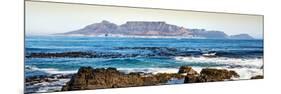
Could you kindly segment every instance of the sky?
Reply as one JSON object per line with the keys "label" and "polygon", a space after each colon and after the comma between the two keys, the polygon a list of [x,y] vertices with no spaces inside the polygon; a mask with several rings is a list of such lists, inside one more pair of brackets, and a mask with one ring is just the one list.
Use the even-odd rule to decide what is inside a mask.
{"label": "sky", "polygon": [[248,34],[256,38],[263,38],[263,17],[258,15],[242,15],[238,14],[216,13],[204,12],[186,11],[178,10],[180,11],[172,10],[155,9],[141,8],[132,8],[126,7],[106,6],[92,5],[70,4],[59,3],[43,2],[38,2],[26,1],[26,9],[25,18],[26,34],[32,35],[36,35],[60,33],[67,32],[79,29],[91,24],[100,22],[104,20],[120,25],[126,23],[126,21],[165,21],[166,23],[184,27],[186,28],[195,29],[217,30],[222,31],[229,35],[242,34]]}

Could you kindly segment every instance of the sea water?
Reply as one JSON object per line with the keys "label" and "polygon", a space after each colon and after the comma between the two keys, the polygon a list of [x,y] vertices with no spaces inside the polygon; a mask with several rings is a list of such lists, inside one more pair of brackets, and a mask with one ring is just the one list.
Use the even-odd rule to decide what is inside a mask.
{"label": "sea water", "polygon": [[[161,38],[129,38],[107,37],[97,37],[75,36],[26,36],[25,41],[25,55],[32,53],[52,53],[75,52],[90,52],[113,53],[124,55],[123,57],[111,58],[105,57],[87,58],[81,57],[71,58],[67,57],[61,58],[25,58],[25,77],[29,77],[41,75],[60,74],[65,74],[76,73],[81,66],[90,66],[94,68],[101,68],[114,67],[121,71],[128,73],[131,72],[164,73],[177,73],[179,67],[185,65],[192,66],[198,73],[203,68],[213,68],[234,70],[240,75],[240,79],[248,79],[255,75],[263,75],[263,40],[246,40],[214,39],[193,39]],[[201,54],[212,51],[216,53],[216,57],[206,57]],[[128,56],[131,54],[137,55],[133,57]],[[169,52],[163,55],[161,53]],[[168,48],[174,50],[167,50]]]}

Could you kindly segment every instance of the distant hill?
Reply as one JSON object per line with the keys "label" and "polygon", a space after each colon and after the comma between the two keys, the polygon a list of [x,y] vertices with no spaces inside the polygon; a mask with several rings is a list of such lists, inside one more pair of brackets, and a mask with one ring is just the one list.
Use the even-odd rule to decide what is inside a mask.
{"label": "distant hill", "polygon": [[254,38],[247,34],[239,34],[237,35],[232,35],[228,37],[231,39],[254,39]]}
{"label": "distant hill", "polygon": [[130,36],[139,37],[137,36],[148,37],[154,36],[161,37],[175,37],[194,38],[198,38],[217,39],[240,39],[238,38],[247,39],[253,39],[252,37],[246,34],[242,34],[238,35],[230,36],[221,31],[208,31],[204,29],[190,29],[170,24],[160,21],[129,21],[124,24],[120,25],[117,25],[108,21],[104,20],[103,22],[97,23],[92,24],[78,30],[68,32],[64,33],[60,33],[59,35],[75,35],[96,36]]}

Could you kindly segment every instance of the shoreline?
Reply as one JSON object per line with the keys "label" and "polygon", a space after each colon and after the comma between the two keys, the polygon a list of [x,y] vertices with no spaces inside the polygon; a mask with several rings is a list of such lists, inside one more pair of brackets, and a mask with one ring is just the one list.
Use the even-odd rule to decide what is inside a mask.
{"label": "shoreline", "polygon": [[211,38],[197,37],[193,37],[177,36],[134,36],[136,35],[132,36],[105,36],[89,35],[80,35],[82,34],[78,35],[80,34],[76,35],[57,35],[50,34],[46,35],[25,35],[28,37],[33,37],[44,36],[49,37],[47,36],[52,37],[83,37],[98,38],[134,38],[138,39],[136,38],[143,39],[193,39],[197,40],[195,39],[210,40],[265,40],[262,38],[246,39],[239,39],[223,38]]}
{"label": "shoreline", "polygon": [[[42,86],[42,83],[47,86],[43,87],[44,88],[48,88],[48,87],[49,84],[50,86],[54,85],[58,87],[67,85],[71,79],[72,78],[76,75],[75,74],[79,73],[79,70],[83,69],[83,67],[81,67],[77,72],[77,73],[73,74],[66,75],[60,74],[54,74],[51,76],[40,77],[29,79],[31,78],[25,78],[25,86],[40,85]],[[160,77],[164,77],[163,79],[165,78],[165,83],[161,83],[163,84],[184,84],[185,82],[183,83],[183,80],[186,79],[187,73],[179,74],[180,68],[176,69],[178,70],[177,73],[164,73],[158,72],[160,73],[156,73],[146,72],[148,73],[143,72],[139,72],[135,71],[136,72],[131,72],[125,73],[121,68],[117,70],[116,68],[113,68],[114,71],[118,73],[120,72],[122,75],[124,72],[124,75],[140,75],[136,77],[154,77],[153,76],[161,74],[162,76]],[[217,68],[203,68],[200,70],[191,68],[193,72],[196,72],[195,75],[201,74],[202,70],[207,69],[226,70],[222,68],[221,69]],[[184,78],[182,77],[180,81],[180,79],[176,79],[173,77],[172,77],[167,80],[166,76],[168,75],[172,75],[176,76],[176,75],[180,76],[184,76]],[[222,81],[240,80],[244,80],[236,77],[232,78],[234,77],[230,76],[232,77]],[[260,79],[264,77],[259,75],[255,75],[248,79],[255,79],[253,78]],[[59,90],[54,90],[54,87],[53,88],[53,91],[52,89],[49,91],[43,91],[45,92],[55,92]],[[209,82],[211,81],[207,81],[203,80],[205,81],[195,81],[195,83],[202,82]],[[233,71],[238,75],[242,75],[240,74],[235,72],[237,71],[234,70],[228,69],[227,70]],[[198,76],[192,75],[192,77],[199,77],[195,79],[200,79],[200,77],[201,76]],[[91,68],[88,69],[93,70],[100,70],[100,68],[95,69]],[[158,83],[157,81],[152,83],[156,84],[155,83],[157,82]],[[106,70],[108,69],[105,69],[101,68],[101,69]],[[61,81],[59,80],[63,80],[66,82]],[[124,77],[122,76],[117,76],[120,77]],[[139,86],[143,86],[141,85],[136,85]],[[28,88],[31,90],[33,89]],[[99,76],[104,76],[102,75],[101,75]],[[53,87],[49,87],[50,88],[52,88]],[[35,91],[33,92],[38,92],[36,91]],[[65,80],[70,80],[68,81]],[[102,71],[101,73],[103,73]],[[147,78],[143,78],[145,79]],[[211,82],[213,82],[212,80]],[[189,81],[188,83],[190,83]],[[131,87],[130,85],[129,87]],[[141,75],[143,76],[140,76]],[[27,81],[28,80],[30,81]]]}

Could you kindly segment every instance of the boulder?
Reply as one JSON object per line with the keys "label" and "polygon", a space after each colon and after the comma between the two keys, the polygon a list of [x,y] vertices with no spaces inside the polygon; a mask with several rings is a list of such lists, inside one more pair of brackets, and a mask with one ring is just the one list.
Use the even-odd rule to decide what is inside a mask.
{"label": "boulder", "polygon": [[149,75],[143,76],[143,73],[132,73],[126,74],[122,72],[120,72],[115,68],[110,68],[104,69],[106,68],[100,68],[94,69],[90,67],[81,67],[78,72],[78,73],[74,75],[68,83],[64,86],[63,85],[62,91],[81,90],[93,89],[110,88],[130,87],[141,86],[146,86],[153,85],[164,84],[169,80],[174,77],[182,77],[183,79],[183,76],[178,74],[161,74]]}
{"label": "boulder", "polygon": [[180,79],[185,77],[185,76],[180,74],[174,73],[159,73],[155,75],[152,76],[157,78],[155,79],[157,79],[159,83],[165,83],[169,80],[173,78],[175,78]]}
{"label": "boulder", "polygon": [[94,69],[90,67],[81,67],[76,75],[73,76],[71,80],[66,84],[68,85],[63,86],[62,90],[64,91],[73,90],[81,90],[90,89],[109,88],[113,88],[129,86],[137,86],[142,85],[143,81],[138,75],[126,75],[116,70],[116,68],[110,68],[104,69],[106,68],[100,68]]}
{"label": "boulder", "polygon": [[207,69],[202,69],[199,75],[193,74],[195,75],[186,75],[184,82],[185,83],[194,83],[203,82],[207,82],[222,81],[231,79],[233,77],[239,77],[239,75],[234,71],[229,70],[231,71],[229,71],[225,69],[213,69],[205,68]]}
{"label": "boulder", "polygon": [[185,80],[184,78],[184,83],[194,83],[199,82],[199,76],[197,75],[186,75]]}
{"label": "boulder", "polygon": [[184,83],[193,83],[198,82],[199,77],[199,73],[197,73],[194,69],[193,71],[192,67],[188,66],[181,66],[179,69],[178,73],[181,74],[186,73],[186,74],[185,78]]}
{"label": "boulder", "polygon": [[262,75],[257,75],[250,78],[251,79],[263,79],[265,77]]}
{"label": "boulder", "polygon": [[210,82],[219,81],[223,81],[229,79],[231,79],[233,77],[239,77],[239,75],[234,71],[229,71],[225,69],[213,69],[205,68],[207,69],[202,69],[200,73],[200,76],[199,81],[202,82]]}
{"label": "boulder", "polygon": [[180,74],[185,73],[187,73],[187,75],[198,75],[198,74],[194,69],[193,71],[192,67],[188,66],[181,66],[179,69],[178,73]]}

